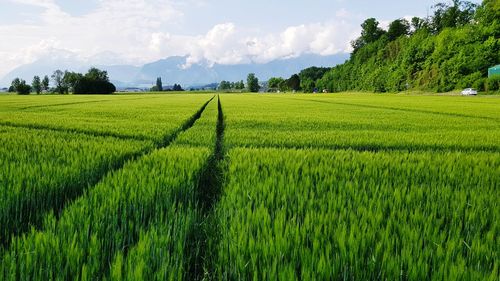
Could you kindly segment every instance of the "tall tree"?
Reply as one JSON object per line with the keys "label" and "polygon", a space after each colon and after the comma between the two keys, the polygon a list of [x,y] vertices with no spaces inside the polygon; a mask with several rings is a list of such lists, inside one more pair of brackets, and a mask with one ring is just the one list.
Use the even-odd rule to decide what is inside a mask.
{"label": "tall tree", "polygon": [[42,90],[44,91],[48,91],[49,89],[49,77],[46,75],[45,75],[41,82]]}
{"label": "tall tree", "polygon": [[372,43],[376,41],[382,37],[385,33],[383,29],[379,27],[379,22],[374,18],[370,18],[366,20],[361,24],[362,29],[361,36],[362,37],[360,37],[351,43],[355,53],[359,48],[360,48],[370,43]]}
{"label": "tall tree", "polygon": [[395,40],[400,37],[403,36],[409,35],[410,31],[410,23],[405,19],[397,19],[390,23],[389,28],[387,32],[388,39],[391,41]]}
{"label": "tall tree", "polygon": [[235,89],[239,90],[243,90],[245,87],[244,81],[242,79],[240,82],[236,82]]}
{"label": "tall tree", "polygon": [[65,87],[63,79],[64,77],[64,72],[60,70],[55,70],[51,77],[54,83],[55,87],[55,91],[59,93],[59,94],[63,94],[68,93],[68,89],[69,88]]}
{"label": "tall tree", "polygon": [[107,71],[101,70],[97,68],[93,67],[88,70],[88,71],[85,75],[85,77],[89,79],[94,81],[109,82],[109,79]]}
{"label": "tall tree", "polygon": [[106,71],[103,71],[96,68],[90,68],[88,72],[84,75],[78,74],[73,76],[76,80],[74,87],[74,94],[110,94],[116,91],[116,87],[110,82]]}
{"label": "tall tree", "polygon": [[15,92],[17,88],[21,83],[21,79],[17,78],[16,78],[11,82],[11,86],[14,90]]}
{"label": "tall tree", "polygon": [[287,80],[287,84],[290,89],[294,91],[299,91],[300,89],[300,82],[301,84],[300,78],[298,74],[294,74]]}
{"label": "tall tree", "polygon": [[231,88],[231,83],[227,81],[223,80],[224,81],[221,81],[218,87],[219,90],[222,91],[230,90]]}
{"label": "tall tree", "polygon": [[323,77],[325,73],[329,71],[332,68],[318,67],[311,67],[303,70],[299,73],[300,83],[300,88],[305,92],[313,92],[316,88],[316,81]]}
{"label": "tall tree", "polygon": [[258,79],[255,75],[254,73],[249,73],[247,77],[247,85],[249,92],[258,92],[260,88]]}
{"label": "tall tree", "polygon": [[273,77],[268,80],[268,85],[269,89],[281,90],[280,89],[280,85],[283,83],[284,79],[280,77]]}
{"label": "tall tree", "polygon": [[83,77],[84,76],[80,73],[66,71],[64,72],[63,81],[63,87],[72,91],[74,91],[76,85]]}
{"label": "tall tree", "polygon": [[428,28],[428,23],[426,19],[423,19],[419,17],[412,17],[410,25],[412,33],[414,33],[422,29],[427,28]]}
{"label": "tall tree", "polygon": [[19,95],[26,95],[30,94],[31,90],[31,86],[27,84],[26,85],[26,81],[18,78],[16,78],[12,81],[11,86]]}
{"label": "tall tree", "polygon": [[157,77],[156,84],[156,90],[159,91],[163,91],[163,89],[161,77]]}
{"label": "tall tree", "polygon": [[42,85],[41,80],[39,76],[34,76],[32,83],[32,87],[34,91],[38,94],[40,94],[42,90]]}
{"label": "tall tree", "polygon": [[174,84],[173,89],[171,90],[176,91],[184,91],[181,85],[179,84]]}
{"label": "tall tree", "polygon": [[432,25],[434,33],[438,33],[445,28],[451,28],[463,26],[472,22],[475,12],[477,5],[471,2],[467,1],[457,0],[453,0],[452,6],[447,3],[439,3],[433,6],[434,10],[434,14],[432,18]]}
{"label": "tall tree", "polygon": [[477,12],[475,17],[476,21],[480,23],[483,26],[487,26],[491,31],[491,35],[497,37],[495,38],[500,38],[500,1],[496,0],[483,0],[483,3],[478,7]]}

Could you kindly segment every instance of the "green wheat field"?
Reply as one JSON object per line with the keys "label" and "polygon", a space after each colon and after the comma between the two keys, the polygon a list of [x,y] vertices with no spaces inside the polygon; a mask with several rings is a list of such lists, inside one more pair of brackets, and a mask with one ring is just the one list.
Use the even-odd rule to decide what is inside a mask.
{"label": "green wheat field", "polygon": [[500,281],[500,98],[496,96],[463,97],[457,96],[351,94],[320,95],[194,94],[87,96],[0,96],[0,280],[491,280]]}

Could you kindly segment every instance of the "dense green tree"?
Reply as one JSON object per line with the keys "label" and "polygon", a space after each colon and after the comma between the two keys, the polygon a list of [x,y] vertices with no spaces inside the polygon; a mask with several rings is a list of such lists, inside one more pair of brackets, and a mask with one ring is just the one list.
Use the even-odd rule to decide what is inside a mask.
{"label": "dense green tree", "polygon": [[290,91],[290,89],[287,83],[287,80],[283,80],[279,85],[279,89],[281,92],[285,92]]}
{"label": "dense green tree", "polygon": [[18,78],[16,78],[12,81],[11,85],[12,89],[18,93],[20,95],[29,95],[31,91],[31,86],[27,84],[26,85],[26,81]]}
{"label": "dense green tree", "polygon": [[32,89],[37,93],[35,94],[40,94],[42,90],[42,85],[41,80],[39,76],[34,76],[32,83]]}
{"label": "dense green tree", "polygon": [[184,91],[184,90],[180,84],[174,84],[173,89],[173,91]]}
{"label": "dense green tree", "polygon": [[405,19],[397,19],[390,23],[387,33],[388,39],[391,41],[395,40],[400,37],[403,36],[409,35],[410,31],[410,23]]}
{"label": "dense green tree", "polygon": [[163,91],[163,87],[161,77],[157,77],[156,82],[156,91]]}
{"label": "dense green tree", "polygon": [[110,94],[116,91],[116,87],[111,83],[107,81],[98,80],[94,80],[85,76],[83,76],[76,84],[74,90],[74,94]]}
{"label": "dense green tree", "polygon": [[475,16],[476,21],[488,30],[485,31],[492,36],[496,37],[496,38],[500,37],[500,1],[496,0],[483,0],[483,3],[478,7],[477,12]]}
{"label": "dense green tree", "polygon": [[69,89],[66,86],[63,79],[64,77],[64,72],[60,70],[55,70],[51,77],[54,83],[55,89],[54,87],[54,91],[60,94],[64,94],[68,93]]}
{"label": "dense green tree", "polygon": [[221,91],[227,91],[231,89],[232,87],[231,88],[231,83],[227,81],[224,80],[220,82],[218,88]]}
{"label": "dense green tree", "polygon": [[451,5],[447,3],[439,3],[434,6],[434,14],[432,20],[432,26],[435,33],[442,31],[445,28],[453,28],[463,26],[471,23],[474,17],[475,12],[477,5],[471,2],[467,1],[457,0],[453,0],[453,4]]}
{"label": "dense green tree", "polygon": [[[441,18],[436,20],[433,16],[426,20],[412,20],[413,33],[409,36],[401,36],[391,41],[388,36],[381,36],[378,40],[367,44],[357,50],[346,63],[336,66],[316,82],[316,87],[320,89],[324,88],[331,92],[351,90],[358,90],[382,92],[396,92],[409,89],[418,89],[442,92],[474,86],[486,90],[489,82],[486,78],[488,68],[500,63],[500,38],[497,24],[499,20],[490,14],[498,13],[499,9],[493,9],[498,2],[487,0],[477,10],[476,14],[471,16],[470,11],[474,7],[466,2],[457,1],[453,2],[463,16],[456,16],[457,13],[448,11],[451,6],[442,6],[435,16]],[[439,21],[446,27],[437,33],[432,28],[428,27],[429,23],[434,24]],[[443,19],[448,17],[455,19],[449,24]],[[479,19],[472,22],[471,18]]]}
{"label": "dense green tree", "polygon": [[65,89],[68,89],[68,91],[74,92],[75,87],[79,80],[80,81],[83,77],[84,76],[80,73],[65,71],[63,77],[63,82],[62,84]]}
{"label": "dense green tree", "polygon": [[101,70],[97,68],[93,67],[88,70],[88,71],[85,75],[85,77],[92,80],[97,81],[109,82],[109,78],[107,72],[108,71]]}
{"label": "dense green tree", "polygon": [[247,87],[249,92],[258,92],[260,88],[258,79],[255,75],[254,73],[249,73],[247,77]]}
{"label": "dense green tree", "polygon": [[271,92],[285,92],[290,90],[290,88],[288,85],[288,80],[286,80],[280,77],[273,77],[268,80],[268,91]]}
{"label": "dense green tree", "polygon": [[324,74],[330,70],[331,70],[331,68],[325,67],[310,67],[303,70],[299,73],[299,76],[301,80],[309,79],[315,81],[321,78]]}
{"label": "dense green tree", "polygon": [[411,20],[410,25],[412,32],[413,33],[417,32],[423,29],[428,29],[429,27],[427,20],[417,17],[413,17]]}
{"label": "dense green tree", "polygon": [[21,83],[21,79],[20,78],[16,78],[11,82],[11,86],[14,90],[15,92],[17,88]]}
{"label": "dense green tree", "polygon": [[242,79],[240,82],[236,82],[235,85],[235,89],[239,90],[243,90],[245,87],[244,81]]}
{"label": "dense green tree", "polygon": [[293,74],[287,81],[287,85],[291,90],[295,91],[299,91],[300,89],[300,85],[301,83],[300,78],[298,74]]}
{"label": "dense green tree", "polygon": [[74,94],[110,94],[116,91],[116,87],[110,82],[106,71],[101,70],[96,68],[90,68],[88,72],[84,75],[79,74],[74,76],[78,79],[77,80],[74,86]]}
{"label": "dense green tree", "polygon": [[310,93],[317,89],[316,88],[316,81],[323,77],[325,73],[329,71],[332,68],[320,67],[311,67],[303,70],[299,73],[300,83],[300,87],[304,92],[308,92]]}
{"label": "dense green tree", "polygon": [[281,91],[280,86],[281,88],[281,86],[285,80],[283,78],[279,77],[273,77],[268,80],[268,86],[269,90],[274,91]]}
{"label": "dense green tree", "polygon": [[498,76],[494,76],[485,80],[485,90],[490,91],[496,91],[500,90],[500,76],[496,75]]}
{"label": "dense green tree", "polygon": [[379,22],[374,18],[370,18],[366,20],[361,24],[362,29],[361,33],[361,37],[352,42],[352,46],[355,52],[362,47],[366,45],[374,42],[381,38],[385,33],[383,29],[379,27]]}
{"label": "dense green tree", "polygon": [[242,90],[246,87],[242,79],[242,81],[235,82],[231,82],[223,80],[218,84],[217,89],[220,91],[227,91],[238,90]]}
{"label": "dense green tree", "polygon": [[42,90],[43,91],[48,91],[49,89],[49,77],[46,75],[45,75],[41,82]]}

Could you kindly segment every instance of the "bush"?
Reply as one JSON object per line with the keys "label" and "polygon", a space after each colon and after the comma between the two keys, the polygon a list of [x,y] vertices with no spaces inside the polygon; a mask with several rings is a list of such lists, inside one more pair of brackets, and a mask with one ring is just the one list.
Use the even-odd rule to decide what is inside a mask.
{"label": "bush", "polygon": [[31,86],[24,83],[23,83],[19,85],[18,86],[16,90],[19,95],[29,95],[31,92]]}
{"label": "bush", "polygon": [[485,86],[487,91],[495,91],[500,90],[500,75],[495,76],[491,77],[486,80],[486,84]]}
{"label": "bush", "polygon": [[[484,79],[481,72],[475,72],[471,74],[464,77],[458,82],[457,87],[459,89],[468,88],[472,87],[482,91],[484,90]],[[483,86],[481,90],[480,88],[480,80],[483,80]]]}
{"label": "bush", "polygon": [[116,87],[111,83],[107,81],[94,80],[86,77],[84,77],[77,81],[75,85],[74,90],[74,94],[110,94],[116,91]]}
{"label": "bush", "polygon": [[477,89],[479,91],[485,91],[486,78],[482,78],[477,80],[472,84],[473,88]]}
{"label": "bush", "polygon": [[31,90],[31,86],[25,83],[27,81],[17,78],[13,80],[10,88],[9,89],[10,92],[11,90],[16,92],[20,95],[26,95],[30,94]]}

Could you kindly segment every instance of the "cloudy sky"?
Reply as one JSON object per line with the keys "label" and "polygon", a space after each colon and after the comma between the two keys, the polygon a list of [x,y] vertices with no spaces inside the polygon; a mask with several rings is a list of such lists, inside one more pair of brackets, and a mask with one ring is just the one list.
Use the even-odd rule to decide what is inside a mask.
{"label": "cloudy sky", "polygon": [[384,24],[403,16],[426,16],[431,8],[437,1],[431,0],[282,0],[187,0],[183,1],[175,0],[0,0],[0,77],[16,67],[45,57],[70,56],[96,64],[130,64],[137,65],[174,55],[189,55],[188,64],[203,60],[225,64],[233,64],[245,62],[266,62],[274,59],[297,56],[303,53],[327,55],[350,51],[350,41],[359,36],[360,25],[365,18],[374,17]]}

